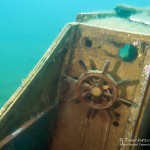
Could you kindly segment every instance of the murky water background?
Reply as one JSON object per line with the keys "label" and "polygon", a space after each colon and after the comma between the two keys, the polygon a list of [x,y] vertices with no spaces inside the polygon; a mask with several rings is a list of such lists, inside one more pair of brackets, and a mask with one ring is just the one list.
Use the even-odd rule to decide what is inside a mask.
{"label": "murky water background", "polygon": [[22,78],[23,80],[32,69],[45,52],[57,35],[61,29],[66,23],[74,21],[76,16],[79,12],[86,12],[104,10],[110,10],[114,8],[118,4],[127,4],[141,7],[146,6],[150,6],[150,1],[146,0],[141,1],[137,0],[131,2],[131,0],[123,0],[125,1],[117,0],[110,0],[106,1],[98,0],[89,1],[85,0],[80,1],[78,0],[74,1],[66,0],[60,1],[38,0],[1,0],[0,3],[0,106],[1,108],[4,104],[18,87],[21,84]]}

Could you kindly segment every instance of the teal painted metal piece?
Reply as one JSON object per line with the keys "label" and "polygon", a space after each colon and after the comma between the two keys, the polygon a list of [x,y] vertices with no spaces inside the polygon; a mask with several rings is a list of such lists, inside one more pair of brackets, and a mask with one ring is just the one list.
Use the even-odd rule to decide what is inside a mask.
{"label": "teal painted metal piece", "polygon": [[125,44],[124,47],[119,50],[119,56],[122,60],[126,62],[130,62],[136,59],[138,55],[138,51],[136,47],[134,45],[130,44]]}

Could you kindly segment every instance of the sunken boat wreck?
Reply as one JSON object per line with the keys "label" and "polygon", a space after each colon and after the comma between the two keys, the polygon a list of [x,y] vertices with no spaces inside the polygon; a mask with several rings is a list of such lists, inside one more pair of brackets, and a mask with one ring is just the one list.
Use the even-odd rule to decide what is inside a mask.
{"label": "sunken boat wreck", "polygon": [[118,5],[113,11],[89,13],[81,13],[77,15],[76,22],[70,23],[66,25],[35,67],[0,111],[0,150],[108,150],[110,149],[115,150],[119,149],[123,150],[136,149],[141,149],[150,146],[149,135],[150,117],[150,91],[149,87],[150,61],[150,27],[148,18],[149,10],[147,9],[136,8],[122,5]]}

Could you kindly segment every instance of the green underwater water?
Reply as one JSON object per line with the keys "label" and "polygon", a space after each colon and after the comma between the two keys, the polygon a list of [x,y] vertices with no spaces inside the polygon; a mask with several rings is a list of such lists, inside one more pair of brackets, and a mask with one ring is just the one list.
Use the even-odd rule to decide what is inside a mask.
{"label": "green underwater water", "polygon": [[84,0],[80,1],[78,0],[73,2],[68,0],[60,1],[55,1],[57,2],[46,0],[41,1],[39,0],[7,0],[3,1],[0,1],[0,109],[4,104],[20,85],[23,79],[25,78],[45,52],[60,31],[66,23],[74,21],[76,16],[79,12],[88,12],[102,10],[110,10],[114,8],[117,4],[122,3],[139,6],[150,6],[150,2],[146,1],[142,1],[142,5],[140,0],[132,2],[128,0],[127,1],[115,0],[112,3],[112,0],[104,1],[96,0],[90,1]]}

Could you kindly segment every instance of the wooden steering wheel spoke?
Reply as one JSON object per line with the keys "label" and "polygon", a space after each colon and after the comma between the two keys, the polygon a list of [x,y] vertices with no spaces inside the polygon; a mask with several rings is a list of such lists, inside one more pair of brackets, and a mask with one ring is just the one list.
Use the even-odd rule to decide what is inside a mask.
{"label": "wooden steering wheel spoke", "polygon": [[87,83],[84,83],[80,86],[82,86],[83,90],[89,90],[93,87],[91,85]]}
{"label": "wooden steering wheel spoke", "polygon": [[79,60],[79,63],[81,67],[85,74],[86,73],[88,72],[88,71],[86,66],[84,62],[82,61],[84,60]]}
{"label": "wooden steering wheel spoke", "polygon": [[110,61],[108,60],[106,60],[104,65],[103,68],[102,73],[104,76],[107,72],[110,64]]}
{"label": "wooden steering wheel spoke", "polygon": [[92,96],[92,95],[91,91],[86,91],[86,92],[82,94],[83,99],[84,98],[87,97]]}

